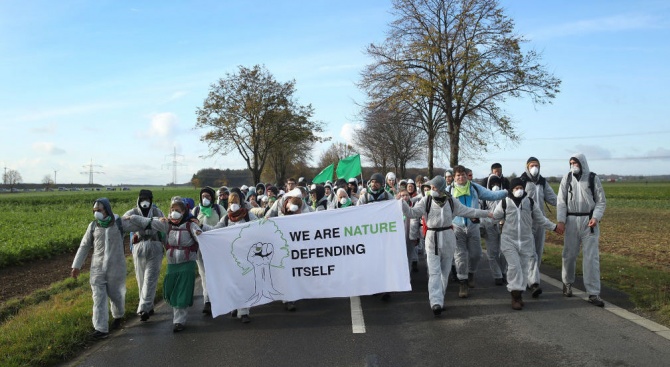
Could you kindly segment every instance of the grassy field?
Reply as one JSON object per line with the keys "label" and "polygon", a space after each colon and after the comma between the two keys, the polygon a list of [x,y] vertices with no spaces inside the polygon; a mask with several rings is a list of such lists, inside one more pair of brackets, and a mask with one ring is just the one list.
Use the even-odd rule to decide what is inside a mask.
{"label": "grassy field", "polygon": [[[35,259],[48,258],[56,254],[71,252],[78,247],[87,225],[93,220],[92,207],[94,200],[101,197],[109,197],[114,214],[122,215],[136,205],[139,189],[128,191],[89,192],[85,191],[73,192],[38,192],[7,194],[0,195],[0,268],[17,264]],[[147,188],[152,190],[155,204],[163,211],[168,211],[170,198],[177,195],[197,199],[200,190],[188,189]]]}
{"label": "grassy field", "polygon": [[[670,229],[670,183],[604,183],[608,204],[601,226],[601,276],[605,285],[617,288],[629,294],[638,311],[670,327],[670,240],[666,235]],[[12,300],[0,306],[0,366],[28,366],[53,364],[71,358],[86,345],[86,333],[91,330],[90,322],[92,305],[88,274],[83,274],[78,280],[70,279],[57,283],[22,300]],[[138,194],[138,190],[127,192],[84,192],[9,194],[0,196],[0,266],[42,257],[76,248],[87,225],[92,219],[91,207],[94,199],[100,196],[110,197],[115,213],[122,214],[134,205]],[[561,264],[562,238],[550,232],[543,262],[559,268]],[[154,189],[155,204],[166,211],[170,197],[178,195],[196,198],[199,191],[191,189],[181,190],[168,190]],[[129,258],[128,266],[126,314],[132,318],[138,298],[132,262]],[[555,209],[551,207],[550,219],[555,222]],[[12,309],[9,314],[2,311]]]}

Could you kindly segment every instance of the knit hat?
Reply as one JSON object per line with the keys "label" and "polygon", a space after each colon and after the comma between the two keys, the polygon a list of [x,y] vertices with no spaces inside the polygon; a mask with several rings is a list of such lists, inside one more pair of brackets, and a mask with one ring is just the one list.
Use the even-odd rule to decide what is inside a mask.
{"label": "knit hat", "polygon": [[382,177],[381,173],[375,173],[371,175],[370,181],[374,180],[381,184],[384,184],[385,181],[383,175]]}
{"label": "knit hat", "polygon": [[439,192],[445,192],[446,188],[446,182],[445,178],[439,175],[438,175],[428,182],[428,184],[437,188]]}
{"label": "knit hat", "polygon": [[510,192],[512,192],[516,186],[518,186],[525,187],[524,183],[519,177],[512,179],[510,183]]}

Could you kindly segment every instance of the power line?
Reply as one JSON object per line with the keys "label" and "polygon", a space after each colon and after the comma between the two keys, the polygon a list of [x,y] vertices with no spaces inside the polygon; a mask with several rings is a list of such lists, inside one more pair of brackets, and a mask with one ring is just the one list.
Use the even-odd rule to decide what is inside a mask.
{"label": "power line", "polygon": [[89,165],[85,165],[82,167],[87,168],[88,168],[88,172],[79,172],[82,174],[88,174],[89,176],[89,185],[92,185],[93,183],[93,175],[96,174],[104,174],[104,172],[94,171],[94,167],[103,167],[99,165],[93,165],[92,161],[92,157]]}
{"label": "power line", "polygon": [[183,157],[183,155],[178,155],[176,152],[176,147],[174,147],[173,150],[173,154],[167,156],[172,157],[172,162],[167,164],[164,164],[164,166],[171,167],[173,172],[172,173],[172,184],[175,185],[177,180],[177,167],[180,166],[185,166],[185,164],[183,164],[178,161],[178,157]]}

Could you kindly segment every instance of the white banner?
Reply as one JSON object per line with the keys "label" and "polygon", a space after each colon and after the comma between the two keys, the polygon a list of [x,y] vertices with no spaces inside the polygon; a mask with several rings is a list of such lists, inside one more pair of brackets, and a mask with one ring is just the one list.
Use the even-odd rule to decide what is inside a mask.
{"label": "white banner", "polygon": [[354,207],[272,218],[205,232],[198,237],[205,265],[207,285],[214,317],[238,308],[257,306],[277,300],[294,301],[300,299],[342,297],[411,290],[405,239],[401,201],[394,200]]}

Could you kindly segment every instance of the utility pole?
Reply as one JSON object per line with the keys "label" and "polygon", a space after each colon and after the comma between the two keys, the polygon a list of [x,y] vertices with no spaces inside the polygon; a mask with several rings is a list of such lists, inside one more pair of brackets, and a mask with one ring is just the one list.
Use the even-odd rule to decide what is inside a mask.
{"label": "utility pole", "polygon": [[82,174],[88,174],[89,176],[89,185],[92,185],[93,183],[93,174],[104,174],[104,172],[94,171],[94,167],[102,167],[99,165],[93,165],[92,161],[92,157],[89,165],[85,165],[82,167],[87,168],[88,168],[88,172],[79,172]]}
{"label": "utility pole", "polygon": [[7,173],[7,167],[5,166],[4,168],[3,183],[4,185],[8,184],[6,183]]}
{"label": "utility pole", "polygon": [[172,168],[172,185],[176,185],[177,181],[177,166],[184,166],[184,164],[183,164],[178,161],[178,157],[183,157],[183,155],[178,155],[176,152],[176,147],[174,147],[173,150],[173,154],[167,156],[172,157],[172,162],[167,164],[163,165]]}
{"label": "utility pole", "polygon": [[54,170],[54,186],[56,186],[57,182],[56,178],[57,170]]}

